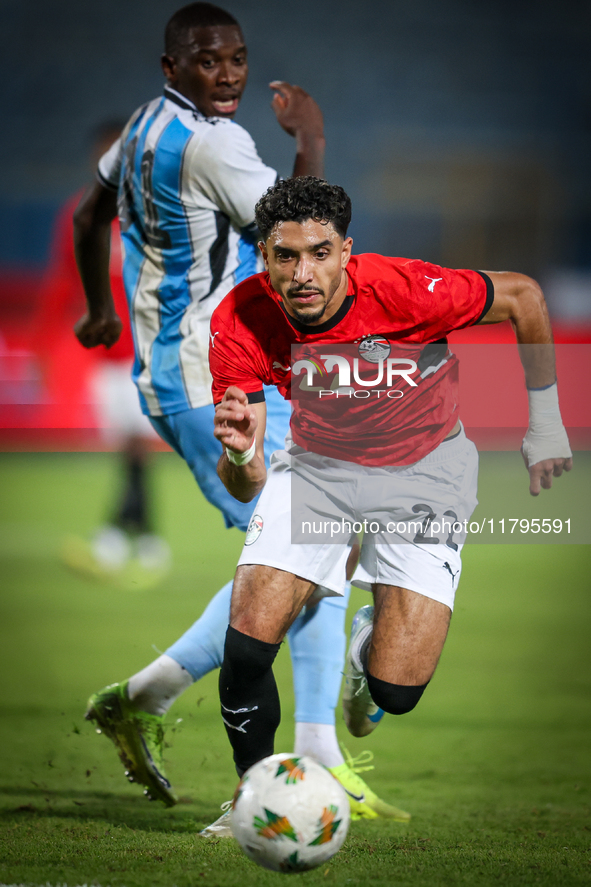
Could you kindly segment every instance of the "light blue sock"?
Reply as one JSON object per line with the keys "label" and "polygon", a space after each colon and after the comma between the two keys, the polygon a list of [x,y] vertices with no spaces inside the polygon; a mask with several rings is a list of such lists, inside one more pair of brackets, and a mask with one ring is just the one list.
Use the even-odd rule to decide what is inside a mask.
{"label": "light blue sock", "polygon": [[225,637],[229,620],[231,595],[233,582],[231,580],[214,596],[199,619],[166,651],[166,655],[173,659],[189,672],[195,682],[211,671],[222,666]]}
{"label": "light blue sock", "polygon": [[[344,630],[344,625],[351,584],[347,583],[344,597],[323,598],[318,605],[298,616],[288,632],[296,703],[295,721],[322,724],[334,724],[334,710],[339,698],[346,640]],[[211,671],[221,667],[226,632],[228,624],[232,587],[232,582],[228,582],[212,599],[199,619],[165,652],[189,672],[195,681]]]}
{"label": "light blue sock", "polygon": [[297,617],[287,634],[290,647],[296,705],[295,721],[299,722],[334,725],[334,712],[340,693],[346,641],[344,627],[346,613],[350,592],[350,583],[346,582],[345,596],[323,598],[318,605]]}

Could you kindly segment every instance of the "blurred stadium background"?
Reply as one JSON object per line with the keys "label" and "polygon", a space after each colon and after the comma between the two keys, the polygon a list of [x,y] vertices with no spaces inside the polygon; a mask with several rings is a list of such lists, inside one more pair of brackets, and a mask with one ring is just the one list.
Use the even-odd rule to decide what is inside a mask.
{"label": "blurred stadium background", "polygon": [[[545,287],[559,341],[591,341],[591,73],[591,6],[574,0],[557,5],[549,0],[476,4],[460,0],[375,1],[370,7],[356,0],[320,4],[307,0],[287,9],[269,0],[230,0],[225,5],[241,21],[251,53],[250,82],[237,118],[253,135],[263,158],[285,175],[291,170],[292,141],[280,130],[269,107],[268,81],[279,78],[301,84],[317,98],[326,116],[328,178],[344,185],[353,198],[355,250],[419,257],[451,266],[517,270],[534,275]],[[99,5],[57,0],[49,8],[38,0],[4,0],[0,12],[7,70],[0,106],[5,131],[0,150],[0,449],[102,449],[86,378],[93,359],[71,339],[58,356],[63,370],[57,390],[47,391],[35,352],[36,312],[50,255],[51,229],[59,207],[92,176],[88,158],[97,125],[108,119],[125,119],[140,103],[160,93],[163,81],[159,66],[164,24],[180,0],[105,0]]]}

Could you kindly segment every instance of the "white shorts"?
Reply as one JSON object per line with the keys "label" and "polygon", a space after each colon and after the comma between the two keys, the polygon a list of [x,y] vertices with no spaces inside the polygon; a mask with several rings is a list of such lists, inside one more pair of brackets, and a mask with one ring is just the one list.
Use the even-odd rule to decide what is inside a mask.
{"label": "white shorts", "polygon": [[105,360],[97,364],[91,379],[91,388],[99,426],[106,440],[113,444],[120,444],[125,437],[136,436],[157,439],[157,435],[148,418],[142,413],[137,389],[131,378],[131,360],[114,361]]}
{"label": "white shorts", "polygon": [[[466,536],[462,529],[476,506],[478,455],[475,445],[466,438],[463,429],[458,435],[444,442],[425,458],[408,466],[383,468],[359,465],[312,454],[293,446],[273,454],[267,480],[249,526],[239,564],[262,564],[289,572],[322,586],[326,594],[341,595],[344,589],[346,563],[351,544],[361,528],[365,530],[359,562],[352,583],[369,591],[374,583],[403,587],[443,603],[452,609],[461,571],[460,553]],[[300,540],[315,537],[320,541],[309,543]]]}

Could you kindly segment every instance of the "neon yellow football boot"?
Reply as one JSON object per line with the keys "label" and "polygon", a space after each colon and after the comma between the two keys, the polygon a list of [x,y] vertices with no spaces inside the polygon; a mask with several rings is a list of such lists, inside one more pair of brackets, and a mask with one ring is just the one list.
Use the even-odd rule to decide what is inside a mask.
{"label": "neon yellow football boot", "polygon": [[129,781],[138,783],[144,786],[144,794],[151,800],[161,800],[167,807],[176,804],[177,799],[163,769],[164,727],[164,716],[153,715],[136,709],[129,699],[127,689],[128,681],[109,685],[91,696],[88,702],[85,718],[96,723],[98,732],[104,733],[115,745],[118,755],[125,769],[125,774]]}
{"label": "neon yellow football boot", "polygon": [[370,763],[374,754],[370,751],[363,752],[354,759],[345,747],[341,746],[345,757],[345,763],[328,769],[336,777],[346,791],[350,804],[352,820],[386,818],[401,822],[407,822],[412,818],[410,814],[383,801],[366,783],[358,774],[367,771],[374,769],[374,765]]}

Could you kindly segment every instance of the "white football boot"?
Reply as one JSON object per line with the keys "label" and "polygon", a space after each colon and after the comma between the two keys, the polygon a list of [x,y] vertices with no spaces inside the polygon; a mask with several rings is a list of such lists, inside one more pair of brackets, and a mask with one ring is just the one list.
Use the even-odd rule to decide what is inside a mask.
{"label": "white football boot", "polygon": [[373,627],[374,606],[366,605],[358,610],[354,617],[351,628],[350,641],[345,663],[345,684],[343,692],[343,716],[347,727],[352,736],[361,737],[371,734],[385,713],[373,701],[369,692],[363,664],[362,657],[369,644]]}
{"label": "white football boot", "polygon": [[232,801],[228,801],[221,804],[221,809],[224,811],[218,819],[198,833],[200,837],[209,838],[228,838],[233,837],[231,826]]}

